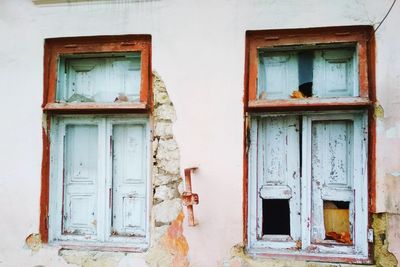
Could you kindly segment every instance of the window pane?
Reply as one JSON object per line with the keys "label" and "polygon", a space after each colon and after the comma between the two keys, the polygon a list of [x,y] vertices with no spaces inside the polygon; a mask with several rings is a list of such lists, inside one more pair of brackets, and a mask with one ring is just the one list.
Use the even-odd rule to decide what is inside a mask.
{"label": "window pane", "polygon": [[261,100],[270,99],[283,99],[317,97],[321,98],[330,97],[343,97],[358,96],[358,76],[355,52],[355,48],[349,46],[348,48],[332,49],[297,49],[290,51],[277,51],[259,50],[259,66],[258,81],[257,98]]}
{"label": "window pane", "polygon": [[146,174],[145,169],[146,162],[145,157],[146,153],[145,138],[145,126],[139,124],[135,125],[122,124],[113,126],[113,182],[112,221],[112,235],[128,236],[145,236],[146,208]]}
{"label": "window pane", "polygon": [[350,229],[349,210],[350,202],[346,201],[323,201],[323,207],[324,209],[323,213],[324,217],[325,239],[328,240],[334,240],[341,243],[351,244],[352,242],[350,234]]}
{"label": "window pane", "polygon": [[64,192],[63,215],[63,234],[86,235],[95,235],[97,222],[97,202],[98,154],[97,148],[98,146],[98,131],[97,126],[91,125],[67,125],[65,130],[64,145]]}
{"label": "window pane", "polygon": [[58,75],[59,78],[57,92],[57,101],[70,103],[91,102],[111,103],[112,102],[139,102],[141,77],[140,62],[140,53],[131,53],[115,56],[115,55],[107,57],[99,55],[96,57],[92,56],[80,57],[65,57],[60,59],[60,69]]}

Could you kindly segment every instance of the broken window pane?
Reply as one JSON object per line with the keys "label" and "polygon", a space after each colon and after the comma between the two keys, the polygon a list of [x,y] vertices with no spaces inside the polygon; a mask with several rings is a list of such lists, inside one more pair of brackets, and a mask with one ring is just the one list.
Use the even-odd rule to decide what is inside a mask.
{"label": "broken window pane", "polygon": [[303,52],[299,52],[298,56],[299,74],[299,92],[305,97],[312,97],[313,77],[313,65],[314,55],[312,51],[301,51]]}
{"label": "broken window pane", "polygon": [[300,98],[317,97],[321,98],[334,97],[345,97],[358,96],[359,94],[357,87],[358,83],[358,79],[355,49],[354,47],[310,49],[299,47],[289,51],[279,50],[259,50],[259,57],[258,85],[257,94],[257,98],[261,100]]}
{"label": "broken window pane", "polygon": [[139,102],[141,77],[141,61],[139,53],[130,53],[128,54],[119,54],[105,55],[97,54],[88,56],[72,57],[61,57],[59,64],[59,68],[57,90],[57,101],[62,103],[64,102],[71,103],[94,102],[106,103],[119,102]]}
{"label": "broken window pane", "polygon": [[327,240],[334,240],[341,243],[348,243],[346,244],[352,243],[351,238],[350,228],[349,209],[350,203],[346,201],[324,201],[323,204],[324,212],[324,216],[325,238]]}
{"label": "broken window pane", "polygon": [[262,227],[264,235],[290,235],[290,218],[289,199],[262,199],[263,219]]}

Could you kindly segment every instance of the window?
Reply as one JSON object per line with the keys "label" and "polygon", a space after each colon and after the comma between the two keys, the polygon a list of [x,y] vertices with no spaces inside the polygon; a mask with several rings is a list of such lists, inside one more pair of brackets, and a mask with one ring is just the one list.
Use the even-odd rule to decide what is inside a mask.
{"label": "window", "polygon": [[369,70],[367,64],[371,27],[356,26],[332,28],[260,31],[247,32],[247,84],[245,112],[248,119],[246,163],[248,167],[247,200],[248,217],[247,224],[247,246],[250,253],[262,255],[295,255],[321,260],[334,259],[338,261],[368,261],[368,179],[369,143],[368,108],[371,104],[368,76]]}
{"label": "window", "polygon": [[150,136],[149,115],[152,101],[150,87],[150,36],[128,36],[67,38],[47,39],[45,45],[45,91],[43,108],[47,118],[44,145],[41,233],[45,240],[68,247],[89,247],[97,249],[143,250],[147,247],[149,238],[149,209]]}

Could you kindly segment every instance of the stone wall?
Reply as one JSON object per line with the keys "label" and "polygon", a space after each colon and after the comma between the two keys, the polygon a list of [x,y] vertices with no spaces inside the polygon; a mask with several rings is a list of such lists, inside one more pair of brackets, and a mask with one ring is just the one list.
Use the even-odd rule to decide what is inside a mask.
{"label": "stone wall", "polygon": [[172,103],[169,98],[165,85],[158,74],[153,73],[154,106],[153,161],[153,192],[152,225],[152,245],[146,257],[148,264],[153,267],[171,266],[178,267],[190,266],[187,256],[189,247],[185,237],[183,235],[183,229],[182,224],[184,218],[180,196],[183,189],[183,183],[180,173],[180,157],[178,147],[172,131],[172,124],[175,119],[175,111]]}

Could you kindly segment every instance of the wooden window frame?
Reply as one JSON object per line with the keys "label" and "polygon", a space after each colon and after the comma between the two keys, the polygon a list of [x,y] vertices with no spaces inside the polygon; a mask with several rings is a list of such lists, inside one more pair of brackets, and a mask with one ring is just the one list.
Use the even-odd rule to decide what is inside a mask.
{"label": "wooden window frame", "polygon": [[[268,110],[272,110],[277,108],[284,109],[296,108],[300,109],[309,108],[350,108],[369,107],[371,100],[368,70],[368,53],[370,44],[371,26],[345,26],[343,27],[313,28],[305,29],[274,30],[252,31],[248,31],[246,37],[246,63],[245,104],[247,108],[253,111]],[[359,97],[347,97],[298,99],[276,100],[257,100],[258,54],[258,49],[264,49],[280,47],[308,46],[312,49],[322,44],[336,45],[344,43],[352,43],[356,45],[358,55],[359,85]]]}
{"label": "wooden window frame", "polygon": [[[45,43],[44,72],[44,91],[42,108],[45,112],[64,113],[73,113],[112,112],[145,112],[151,109],[152,103],[151,81],[152,77],[151,70],[151,35],[124,35],[122,36],[108,36],[78,37],[62,38],[46,39]],[[141,52],[141,74],[140,97],[140,102],[128,103],[56,103],[57,77],[57,63],[60,57],[64,56],[94,53],[126,53],[129,52]]]}
{"label": "wooden window frame", "polygon": [[[368,169],[368,229],[371,228],[371,214],[376,210],[375,191],[375,179],[376,123],[374,115],[374,108],[376,103],[375,82],[375,42],[373,26],[349,26],[314,28],[298,29],[256,30],[246,32],[244,91],[244,119],[243,162],[244,166],[243,177],[243,240],[245,244],[249,244],[249,172],[250,120],[252,115],[268,114],[270,112],[312,111],[347,110],[363,110],[367,113],[368,129],[367,163]],[[318,45],[331,45],[347,43],[355,44],[358,58],[359,82],[359,96],[355,97],[314,98],[304,99],[267,100],[257,100],[258,49],[280,48],[298,46],[308,46],[312,49],[318,48]],[[352,255],[345,255],[341,256],[306,253],[295,253],[261,250],[256,252],[250,250],[249,253],[258,257],[264,257],[293,258],[301,260],[311,260],[328,262],[365,263],[373,263],[373,245],[368,242],[368,258],[359,258]]]}
{"label": "wooden window frame", "polygon": [[[43,142],[41,180],[39,231],[43,243],[49,243],[49,231],[50,169],[50,137],[52,116],[68,114],[103,114],[107,116],[114,114],[151,114],[153,109],[152,79],[151,56],[151,35],[120,35],[118,36],[101,36],[50,38],[45,40],[44,49],[44,68],[43,85],[44,89],[42,106],[43,114],[42,136]],[[128,53],[131,52],[141,52],[141,68],[140,101],[127,103],[56,103],[57,77],[58,73],[57,69],[59,58],[64,56],[95,53]],[[66,244],[67,247],[79,249],[83,247],[99,250],[114,251],[141,251],[145,250],[145,246],[132,244],[128,246],[114,245],[112,243],[102,244],[80,244],[74,242],[70,244]]]}

